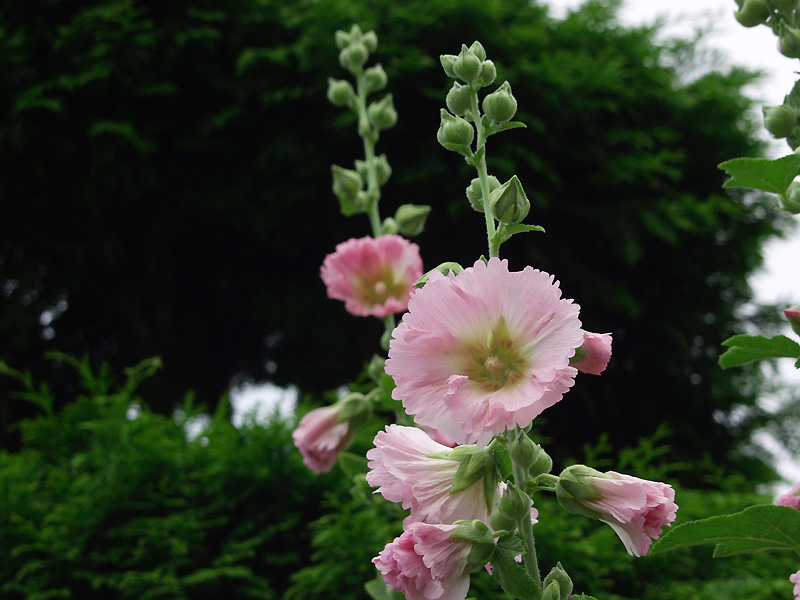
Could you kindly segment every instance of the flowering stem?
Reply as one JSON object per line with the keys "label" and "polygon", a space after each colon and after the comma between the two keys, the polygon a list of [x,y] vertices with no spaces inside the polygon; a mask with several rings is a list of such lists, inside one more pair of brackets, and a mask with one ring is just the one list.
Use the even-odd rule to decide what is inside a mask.
{"label": "flowering stem", "polygon": [[375,147],[378,137],[378,133],[370,124],[366,108],[366,98],[367,94],[365,76],[363,69],[356,74],[357,94],[358,132],[363,141],[367,178],[368,215],[370,220],[373,236],[377,238],[384,234],[380,218],[378,204],[380,197],[380,187],[378,183],[375,161]]}
{"label": "flowering stem", "polygon": [[[541,587],[542,583],[538,563],[530,515],[529,514],[522,517],[518,522],[518,530],[522,538],[526,551],[524,558],[524,562],[526,570],[529,576]],[[530,478],[526,466],[520,465],[512,459],[512,469],[515,482],[518,489],[524,491],[527,487],[528,482]],[[527,435],[518,428],[517,435]]]}
{"label": "flowering stem", "polygon": [[477,158],[475,166],[478,172],[481,189],[487,234],[489,257],[499,257],[499,245],[495,241],[495,219],[489,201],[490,192],[487,167],[485,157],[486,131],[481,121],[480,112],[478,106],[478,101],[477,90],[473,90],[471,97],[471,116],[477,132],[476,151],[475,155]]}

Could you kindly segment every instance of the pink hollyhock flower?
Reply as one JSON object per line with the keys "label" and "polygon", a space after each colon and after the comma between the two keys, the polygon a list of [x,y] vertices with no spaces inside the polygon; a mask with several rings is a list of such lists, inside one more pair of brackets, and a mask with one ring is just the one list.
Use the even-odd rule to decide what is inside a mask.
{"label": "pink hollyhock flower", "polygon": [[605,369],[610,359],[612,351],[612,333],[598,334],[584,331],[584,336],[583,347],[586,353],[585,357],[578,361],[571,364],[579,371],[588,374],[600,375]]}
{"label": "pink hollyhock flower", "polygon": [[416,423],[441,429],[456,442],[486,444],[492,436],[517,425],[526,426],[545,409],[555,404],[572,385],[577,371],[568,363],[583,340],[577,305],[563,298],[552,276],[529,267],[520,272],[509,272],[507,261],[492,257],[487,264],[481,260],[457,275],[434,272],[425,286],[414,293],[401,323],[394,331],[385,368],[397,384],[392,396],[402,401],[408,413],[414,415]]}
{"label": "pink hollyhock flower", "polygon": [[375,447],[367,452],[369,471],[366,478],[370,485],[378,488],[375,493],[380,493],[389,501],[402,503],[403,507],[412,511],[403,524],[421,521],[444,524],[451,524],[459,520],[475,520],[488,521],[489,516],[483,478],[464,490],[451,495],[454,478],[462,462],[445,458],[434,458],[429,455],[440,453],[452,454],[452,449],[434,441],[423,431],[418,428],[390,425],[375,437]]}
{"label": "pink hollyhock flower", "polygon": [[387,585],[391,588],[402,592],[407,600],[465,600],[469,588],[469,573],[466,562],[473,544],[468,541],[457,539],[450,539],[450,535],[458,526],[417,522],[411,524],[402,535],[387,545],[381,553],[373,561]]}
{"label": "pink hollyhock flower", "polygon": [[432,440],[450,448],[454,448],[459,445],[458,443],[453,440],[446,434],[442,431],[438,429],[431,427],[421,426],[422,429],[430,436]]}
{"label": "pink hollyhock flower", "polygon": [[353,315],[384,317],[390,314],[405,311],[415,282],[422,276],[422,264],[418,246],[397,235],[387,235],[376,238],[367,237],[351,240],[338,244],[334,253],[327,256],[321,268],[321,277],[326,285],[329,298],[345,301],[345,309]]}
{"label": "pink hollyhock flower", "polygon": [[793,487],[791,491],[778,497],[775,503],[778,505],[790,507],[800,510],[800,482]]}
{"label": "pink hollyhock flower", "polygon": [[340,404],[313,409],[302,418],[297,428],[292,435],[296,446],[303,456],[303,461],[309,469],[317,473],[328,472],[336,462],[340,453],[352,443],[355,431],[350,432],[350,426],[348,421],[339,422],[339,414]]}
{"label": "pink hollyhock flower", "polygon": [[790,582],[795,584],[793,590],[793,595],[795,596],[795,600],[800,600],[800,570],[798,572],[790,576]]}
{"label": "pink hollyhock flower", "polygon": [[639,557],[647,553],[654,539],[658,539],[664,526],[674,521],[678,507],[674,501],[674,490],[670,485],[646,480],[614,472],[601,473],[583,465],[575,465],[566,469],[559,478],[556,489],[560,503],[571,511],[603,521],[612,527],[624,544],[629,554]]}

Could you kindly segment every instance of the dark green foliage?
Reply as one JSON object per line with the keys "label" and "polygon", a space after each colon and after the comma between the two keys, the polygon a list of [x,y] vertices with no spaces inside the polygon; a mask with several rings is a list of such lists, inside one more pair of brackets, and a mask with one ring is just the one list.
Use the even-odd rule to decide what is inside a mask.
{"label": "dark green foliage", "polygon": [[186,424],[200,414],[187,403],[174,419],[150,413],[133,394],[137,383],[156,368],[159,361],[146,361],[128,371],[127,378],[116,384],[107,370],[93,376],[85,361],[78,362],[61,355],[60,360],[73,363],[81,373],[83,392],[56,414],[52,414],[48,394],[27,381],[26,394],[44,407],[43,414],[21,423],[26,447],[17,454],[0,453],[0,597],[10,600],[56,598],[202,599],[206,598],[271,599],[280,597],[291,573],[307,563],[310,534],[305,524],[320,516],[322,491],[333,479],[314,477],[303,465],[291,441],[291,426],[276,417],[268,426],[250,424],[236,430],[221,410],[194,439],[187,439]]}
{"label": "dark green foliage", "polygon": [[[395,172],[385,189],[384,215],[410,201],[433,205],[426,232],[419,239],[427,267],[451,260],[469,266],[485,249],[481,221],[462,196],[473,175],[459,156],[442,150],[434,138],[448,84],[436,58],[478,38],[498,67],[499,79],[512,82],[521,120],[529,126],[490,139],[490,170],[503,181],[516,171],[532,203],[530,221],[546,227],[547,235],[517,236],[503,248],[513,270],[529,264],[555,274],[567,296],[579,301],[586,329],[615,333],[612,363],[603,377],[581,376],[566,400],[547,412],[543,424],[555,459],[605,430],[620,447],[670,421],[677,457],[688,462],[705,455],[762,480],[770,475],[735,447],[735,435],[747,437],[755,424],[759,375],[753,367],[725,374],[715,365],[721,341],[744,329],[738,309],[751,297],[745,278],[761,261],[760,247],[775,231],[775,219],[758,197],[726,196],[717,163],[758,152],[741,87],[754,77],[738,69],[683,80],[678,74],[703,72],[688,43],[658,49],[652,29],[626,29],[614,21],[615,2],[594,2],[561,22],[548,19],[546,8],[523,1],[212,0],[167,2],[123,0],[6,2],[0,14],[0,110],[9,117],[0,123],[0,206],[4,221],[0,269],[0,357],[17,366],[35,367],[43,350],[55,346],[122,365],[152,354],[163,355],[169,373],[144,386],[149,406],[167,414],[182,391],[192,387],[211,406],[235,376],[264,378],[318,392],[351,380],[378,345],[380,323],[352,317],[325,295],[317,269],[338,242],[367,233],[366,219],[342,219],[330,190],[330,163],[347,164],[361,154],[352,116],[328,104],[326,77],[340,75],[332,33],[355,22],[379,34],[377,57],[385,67],[401,121],[379,142]],[[7,402],[7,389],[0,389],[0,419],[7,425],[20,418],[21,408]],[[736,406],[744,416],[732,430],[724,415]],[[65,378],[57,370],[50,378],[59,387]]]}

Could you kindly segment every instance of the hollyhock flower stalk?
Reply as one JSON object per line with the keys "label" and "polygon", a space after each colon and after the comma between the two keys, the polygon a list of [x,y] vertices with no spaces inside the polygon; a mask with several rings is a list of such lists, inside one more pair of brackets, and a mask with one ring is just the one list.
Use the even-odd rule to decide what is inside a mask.
{"label": "hollyhock flower stalk", "polygon": [[488,455],[487,475],[477,477],[473,483],[460,491],[453,492],[456,476],[464,460],[481,460],[477,453],[490,454],[487,450],[475,452],[475,447],[462,446],[455,450],[435,441],[419,428],[394,425],[389,425],[375,436],[375,447],[367,452],[369,471],[366,476],[367,482],[389,501],[402,503],[403,508],[412,509],[404,524],[420,521],[444,524],[451,524],[461,520],[475,520],[488,521],[490,508],[494,505],[498,492],[494,477],[494,458]]}
{"label": "hollyhock flower stalk", "polygon": [[577,304],[561,297],[560,289],[552,276],[527,266],[522,272],[509,272],[507,261],[492,257],[487,264],[480,260],[457,275],[434,272],[427,283],[413,294],[401,323],[394,331],[385,371],[393,377],[397,387],[392,393],[419,424],[440,429],[457,442],[484,445],[495,435],[519,425],[525,427],[544,410],[559,401],[573,384],[577,370],[568,363],[584,341]]}
{"label": "hollyhock flower stalk", "polygon": [[659,482],[649,481],[611,471],[603,473],[582,465],[574,465],[563,471],[556,486],[559,502],[568,510],[603,521],[613,528],[631,555],[639,557],[647,553],[654,539],[659,539],[663,526],[669,525],[674,521],[678,507],[674,501],[674,491],[670,485]]}
{"label": "hollyhock flower stalk", "polygon": [[349,240],[337,245],[335,252],[325,258],[320,273],[330,298],[344,301],[346,310],[355,316],[373,316],[382,318],[406,310],[413,285],[422,274],[422,264],[418,246],[397,235],[385,235],[377,238],[367,237]]}

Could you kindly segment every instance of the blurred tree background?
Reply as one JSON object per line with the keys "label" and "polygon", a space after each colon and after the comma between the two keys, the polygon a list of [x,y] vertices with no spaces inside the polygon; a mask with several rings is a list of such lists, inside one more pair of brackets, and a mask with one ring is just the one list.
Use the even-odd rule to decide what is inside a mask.
{"label": "blurred tree background", "polygon": [[[0,144],[3,233],[0,251],[0,359],[47,375],[56,389],[71,390],[63,369],[47,367],[42,354],[52,348],[122,367],[159,354],[166,368],[142,388],[147,404],[157,412],[170,413],[189,388],[212,410],[231,383],[266,379],[314,393],[351,381],[378,346],[380,323],[349,316],[340,304],[327,299],[317,271],[338,242],[367,233],[366,221],[342,218],[330,191],[329,164],[349,165],[361,152],[351,116],[327,104],[326,77],[340,75],[332,33],[357,21],[365,30],[375,28],[401,123],[380,140],[395,173],[385,189],[384,214],[409,200],[434,206],[428,229],[418,240],[427,267],[449,259],[469,264],[485,249],[481,221],[462,197],[472,175],[461,158],[440,148],[434,137],[448,85],[436,58],[478,38],[498,67],[499,79],[511,81],[526,128],[490,140],[490,171],[504,179],[517,172],[533,201],[530,221],[545,226],[547,235],[518,236],[503,249],[514,270],[529,264],[557,275],[565,294],[580,303],[585,328],[615,333],[614,361],[602,378],[582,377],[566,400],[547,412],[539,429],[557,458],[606,431],[615,445],[628,445],[667,422],[675,460],[727,465],[760,481],[771,475],[757,459],[747,458],[743,441],[764,420],[756,404],[761,379],[757,368],[724,373],[715,365],[720,341],[747,326],[741,308],[751,297],[746,278],[761,261],[760,248],[777,230],[776,218],[758,197],[724,194],[719,161],[760,152],[743,87],[754,75],[737,68],[708,73],[691,43],[656,46],[654,29],[621,27],[614,18],[618,2],[594,2],[560,22],[549,17],[546,5],[519,0],[378,1],[354,0],[119,0],[6,2],[0,8]],[[1,382],[2,444],[15,449],[20,439],[9,429],[26,411],[8,396],[14,384]]]}
{"label": "blurred tree background", "polygon": [[[769,333],[768,311],[745,309],[752,297],[746,279],[760,263],[763,245],[783,227],[766,197],[723,191],[719,161],[761,153],[756,114],[742,90],[756,75],[736,67],[714,72],[696,40],[656,43],[657,28],[626,28],[616,21],[617,0],[593,1],[561,21],[549,17],[546,3],[521,0],[29,0],[0,0],[0,215],[0,360],[21,371],[0,379],[0,445],[0,502],[0,598],[281,598],[359,598],[374,569],[369,562],[400,524],[379,501],[365,510],[341,471],[317,478],[303,468],[290,440],[291,420],[235,428],[227,418],[226,389],[245,380],[292,384],[313,399],[354,379],[379,346],[380,322],[352,317],[326,296],[318,268],[338,242],[368,233],[366,218],[344,219],[330,190],[330,163],[349,166],[362,152],[353,117],[326,102],[326,79],[342,76],[332,35],[356,22],[380,36],[375,59],[383,63],[401,120],[379,142],[395,171],[384,191],[383,215],[408,202],[433,205],[427,231],[417,239],[428,269],[447,259],[469,264],[485,251],[482,217],[470,209],[463,192],[473,175],[460,157],[439,147],[435,136],[448,85],[437,58],[479,39],[513,89],[527,127],[489,140],[489,170],[503,181],[516,171],[532,200],[531,221],[549,232],[516,237],[502,249],[514,271],[528,264],[557,275],[566,296],[577,300],[586,330],[614,333],[613,361],[602,377],[580,376],[568,396],[535,423],[559,470],[571,459],[679,483],[679,521],[733,511],[765,499],[752,491],[773,476],[768,457],[751,442],[759,427],[788,428],[796,422],[764,413],[757,401],[766,381],[757,367],[724,372],[716,364],[721,341],[755,323]],[[788,592],[791,566],[768,558],[711,562],[708,552],[630,561],[609,528],[568,516],[539,500],[543,564],[560,558],[561,543],[570,544],[568,569],[582,589],[606,598],[766,600]],[[215,415],[200,438],[186,436],[186,427],[202,405]],[[364,452],[381,422],[375,422],[356,439],[355,452]],[[478,577],[475,593],[495,599],[491,584]],[[149,360],[120,378],[121,369],[159,354],[165,368]]]}

